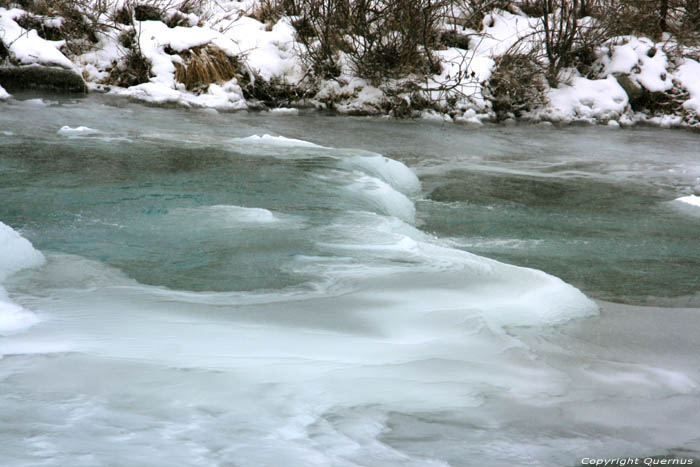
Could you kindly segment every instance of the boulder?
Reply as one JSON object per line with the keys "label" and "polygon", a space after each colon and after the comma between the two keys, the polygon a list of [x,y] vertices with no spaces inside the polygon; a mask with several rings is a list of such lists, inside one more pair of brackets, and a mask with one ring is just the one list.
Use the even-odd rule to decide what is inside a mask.
{"label": "boulder", "polygon": [[613,73],[613,75],[616,79],[618,83],[624,90],[627,94],[630,102],[634,101],[638,99],[642,98],[645,93],[645,89],[637,82],[632,79],[629,74],[623,73]]}
{"label": "boulder", "polygon": [[81,76],[74,71],[63,68],[37,65],[32,65],[28,66],[8,66],[0,67],[0,85],[9,92],[14,92],[35,89],[66,93],[87,93],[87,86]]}

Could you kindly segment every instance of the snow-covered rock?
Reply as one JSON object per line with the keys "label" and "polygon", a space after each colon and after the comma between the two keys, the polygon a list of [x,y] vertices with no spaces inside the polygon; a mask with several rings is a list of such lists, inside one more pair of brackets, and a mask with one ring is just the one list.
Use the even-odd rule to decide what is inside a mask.
{"label": "snow-covered rock", "polygon": [[23,10],[0,8],[0,30],[2,34],[0,38],[9,51],[13,60],[19,65],[27,65],[36,64],[55,67],[61,67],[70,70],[74,69],[73,63],[59,50],[65,43],[65,41],[49,41],[40,37],[36,30],[26,30],[17,23],[15,19],[27,13]]}
{"label": "snow-covered rock", "polygon": [[624,90],[613,76],[609,76],[605,79],[593,80],[578,76],[571,79],[570,84],[564,84],[548,91],[549,106],[539,114],[540,118],[561,122],[584,121],[592,123],[599,121],[617,120],[623,113],[628,103],[628,97]]}

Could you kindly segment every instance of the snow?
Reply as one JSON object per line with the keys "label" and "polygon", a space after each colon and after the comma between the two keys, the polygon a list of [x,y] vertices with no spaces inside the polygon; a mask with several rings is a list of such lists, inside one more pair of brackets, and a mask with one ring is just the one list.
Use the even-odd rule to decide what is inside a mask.
{"label": "snow", "polygon": [[217,108],[231,110],[238,110],[248,108],[243,95],[242,90],[234,79],[222,85],[210,84],[206,92],[198,95],[179,90],[160,82],[151,82],[133,86],[127,89],[116,89],[112,92],[155,104],[166,104],[170,103],[186,106]]}
{"label": "snow", "polygon": [[257,144],[274,146],[293,147],[324,148],[323,147],[311,142],[297,139],[289,138],[282,136],[274,136],[267,134],[261,135],[253,135],[243,138],[233,138],[234,142],[248,144]]}
{"label": "snow", "polygon": [[1,85],[0,87],[0,100],[2,100],[10,98],[11,96]]}
{"label": "snow", "polygon": [[57,134],[64,136],[75,136],[90,135],[100,133],[100,131],[95,129],[90,128],[85,126],[81,126],[74,128],[68,126],[64,126],[58,130]]}
{"label": "snow", "polygon": [[[306,67],[298,52],[304,48],[296,41],[292,18],[284,17],[274,24],[265,24],[250,16],[259,8],[258,0],[211,2],[201,14],[187,13],[185,25],[170,28],[162,21],[138,21],[133,25],[140,51],[151,65],[151,76],[148,82],[125,88],[109,85],[110,71],[129,52],[118,41],[132,26],[116,25],[114,29],[97,33],[98,44],[91,50],[69,59],[60,51],[64,41],[45,41],[34,31],[26,31],[14,20],[24,14],[24,10],[0,8],[0,28],[14,58],[21,64],[40,64],[75,69],[85,78],[90,89],[106,91],[155,104],[168,104],[215,109],[236,110],[249,108],[240,84],[236,79],[211,84],[202,91],[192,92],[175,80],[175,64],[183,62],[177,52],[212,44],[241,62],[242,72],[252,81],[260,79],[293,85],[301,83],[306,75]],[[538,121],[581,122],[627,125],[640,121],[666,126],[696,124],[700,106],[700,63],[688,58],[672,61],[665,51],[672,39],[668,34],[663,43],[629,35],[614,38],[596,52],[597,58],[593,72],[584,77],[574,70],[567,70],[562,85],[546,90],[546,102],[542,108],[532,110],[525,117]],[[434,107],[419,111],[422,118],[473,125],[480,125],[495,115],[483,91],[498,58],[507,52],[541,50],[540,20],[520,13],[495,9],[485,14],[480,32],[461,27],[460,33],[469,36],[469,50],[451,47],[433,52],[442,65],[441,72],[418,83],[424,96]],[[342,74],[337,79],[317,81],[311,103],[319,108],[332,108],[340,113],[384,114],[401,98],[411,107],[414,101],[410,91],[412,77],[372,84],[353,74],[348,57],[341,52],[338,58]],[[622,77],[641,92],[666,92],[677,86],[687,90],[690,96],[684,105],[688,115],[643,115],[632,112],[626,92],[618,82]],[[55,28],[61,25],[61,18],[43,17],[42,22]],[[273,113],[295,115],[297,110],[286,108],[270,109]],[[0,87],[0,100],[9,96]],[[442,28],[451,30],[457,26],[446,24]]]}
{"label": "snow", "polygon": [[[232,57],[243,57],[247,68],[265,79],[279,78],[291,84],[302,79],[303,71],[299,59],[294,49],[294,30],[289,22],[280,21],[268,31],[265,25],[254,19],[244,16],[236,18],[229,27],[216,30],[216,26],[223,18],[214,16],[208,25],[170,28],[161,21],[149,21],[137,22],[135,29],[141,53],[150,63],[152,76],[148,82],[125,89],[112,89],[114,93],[157,104],[173,103],[188,106],[218,108],[232,110],[244,109],[248,107],[241,88],[235,79],[225,83],[211,84],[203,94],[196,94],[187,91],[183,85],[175,80],[175,63],[181,63],[182,59],[177,55],[166,54],[166,50],[178,52],[210,44],[216,46]],[[88,76],[94,80],[103,80],[109,75],[104,71],[123,54],[114,38],[102,35],[100,50],[80,56],[80,61]],[[229,4],[220,5],[226,10],[239,11],[243,6]]]}
{"label": "snow", "polygon": [[690,94],[690,99],[683,104],[684,108],[692,111],[699,115],[700,115],[700,63],[691,59],[686,58],[675,73],[675,77]]}
{"label": "snow", "polygon": [[275,77],[281,77],[292,83],[299,81],[303,75],[303,70],[294,48],[295,44],[295,30],[287,20],[283,20],[274,25],[270,31],[266,31],[266,26],[253,18],[244,16],[237,20],[226,35],[236,42],[235,54],[244,54],[248,66],[255,70],[264,78],[269,80]]}
{"label": "snow", "polygon": [[649,39],[625,36],[622,44],[612,46],[612,58],[604,54],[602,61],[605,67],[604,73],[610,75],[617,73],[628,74],[633,81],[648,90],[654,92],[666,91],[673,87],[671,75],[668,71],[669,64],[667,56],[663,49],[661,44],[656,44]]}
{"label": "snow", "polygon": [[275,114],[286,115],[298,115],[299,112],[298,109],[285,107],[280,107],[276,108],[270,109],[270,112]]}
{"label": "snow", "polygon": [[589,121],[617,119],[624,112],[628,102],[628,96],[613,76],[609,76],[605,79],[593,80],[578,76],[572,79],[570,84],[562,85],[558,88],[550,89],[548,96],[550,104],[543,117],[556,121],[568,122],[575,121]]}
{"label": "snow", "polygon": [[469,47],[479,50],[485,50],[493,57],[502,55],[512,48],[520,40],[532,34],[535,30],[539,21],[537,18],[532,18],[522,15],[517,15],[506,11],[498,10],[486,14],[482,22],[484,34],[483,36],[473,38]]}
{"label": "snow", "polygon": [[37,64],[47,66],[56,66],[68,69],[74,69],[73,63],[58,50],[66,43],[62,41],[50,41],[40,38],[36,30],[28,31],[17,24],[14,19],[23,15],[26,11],[19,9],[10,9],[0,8],[0,31],[2,31],[2,40],[8,48],[12,56],[23,65]]}

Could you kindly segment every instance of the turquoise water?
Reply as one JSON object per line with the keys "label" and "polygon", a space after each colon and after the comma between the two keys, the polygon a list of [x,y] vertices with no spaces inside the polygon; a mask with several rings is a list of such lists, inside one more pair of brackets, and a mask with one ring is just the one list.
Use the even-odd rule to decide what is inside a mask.
{"label": "turquoise water", "polygon": [[[700,160],[697,133],[644,128],[617,130],[594,127],[464,127],[426,122],[328,116],[311,112],[289,115],[152,108],[99,95],[80,100],[13,100],[0,105],[0,221],[10,228],[0,231],[0,275],[8,300],[0,293],[0,407],[9,417],[0,423],[0,457],[3,465],[573,465],[583,457],[697,453],[700,432],[693,414],[698,399],[697,316],[700,287],[700,213],[674,199],[700,189]],[[42,265],[22,261],[36,249],[46,258]]]}

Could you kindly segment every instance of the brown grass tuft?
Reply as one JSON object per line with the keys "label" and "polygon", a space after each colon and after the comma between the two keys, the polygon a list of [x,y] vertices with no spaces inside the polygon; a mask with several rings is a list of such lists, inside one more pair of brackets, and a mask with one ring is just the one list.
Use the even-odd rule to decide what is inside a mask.
{"label": "brown grass tuft", "polygon": [[221,49],[209,43],[208,45],[196,47],[177,53],[183,60],[183,64],[175,63],[175,79],[179,82],[183,83],[189,91],[204,91],[211,83],[220,83],[228,81],[236,76],[240,69],[240,64],[238,59],[229,56]]}

